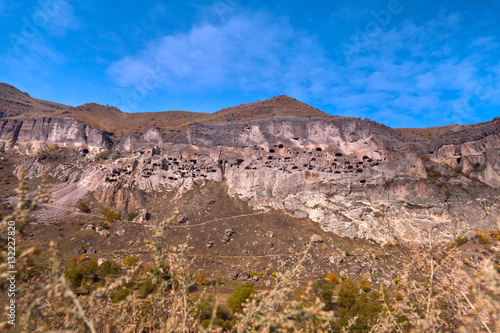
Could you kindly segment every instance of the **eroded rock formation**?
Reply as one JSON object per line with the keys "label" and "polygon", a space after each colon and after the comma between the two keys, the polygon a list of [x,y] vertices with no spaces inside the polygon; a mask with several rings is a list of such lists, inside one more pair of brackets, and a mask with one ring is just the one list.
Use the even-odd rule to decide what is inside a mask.
{"label": "eroded rock formation", "polygon": [[[209,180],[225,183],[231,196],[246,201],[255,208],[270,208],[282,210],[298,218],[309,218],[320,223],[323,229],[354,238],[366,238],[381,242],[392,240],[418,242],[426,240],[428,230],[435,229],[443,241],[450,240],[458,234],[470,234],[477,230],[496,227],[500,210],[499,200],[500,172],[498,132],[487,132],[471,141],[450,144],[443,138],[441,147],[436,143],[429,162],[424,150],[416,151],[392,129],[374,122],[351,118],[313,119],[289,117],[275,117],[243,123],[230,123],[215,125],[193,123],[184,130],[160,131],[154,128],[119,138],[112,142],[108,133],[69,119],[20,122],[6,121],[0,129],[0,138],[14,149],[25,151],[34,140],[63,143],[69,146],[84,145],[98,149],[88,150],[84,161],[55,166],[50,173],[67,187],[74,186],[71,197],[62,191],[54,195],[55,202],[72,205],[90,191],[105,206],[114,207],[125,212],[141,208],[155,194],[174,191],[180,194],[196,185]],[[36,159],[21,166],[29,169],[31,177],[39,175],[45,170],[43,161]],[[112,158],[94,163],[96,151],[112,147]]]}

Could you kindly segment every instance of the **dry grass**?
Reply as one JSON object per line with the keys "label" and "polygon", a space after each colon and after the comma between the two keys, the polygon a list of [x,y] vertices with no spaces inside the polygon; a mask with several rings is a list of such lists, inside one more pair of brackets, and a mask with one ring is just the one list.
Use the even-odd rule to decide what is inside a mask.
{"label": "dry grass", "polygon": [[[278,274],[273,290],[256,293],[243,307],[243,313],[235,314],[232,324],[232,331],[239,332],[374,332],[468,332],[475,331],[500,332],[499,319],[500,280],[491,260],[464,266],[456,248],[446,251],[433,245],[433,238],[431,233],[427,247],[418,249],[407,255],[414,259],[401,272],[398,283],[390,289],[381,289],[379,303],[383,309],[370,329],[356,328],[360,318],[356,314],[342,327],[333,324],[338,320],[336,308],[330,309],[312,294],[312,284],[303,293],[298,293],[298,275],[302,270],[307,250],[295,266],[282,274]],[[175,215],[158,226],[155,238],[149,245],[155,256],[155,264],[151,269],[140,263],[117,277],[108,277],[103,285],[87,296],[77,296],[64,275],[64,266],[57,260],[58,256],[52,243],[52,264],[48,273],[19,284],[19,316],[16,329],[34,332],[59,331],[90,332],[220,332],[224,329],[215,326],[216,305],[208,328],[201,327],[197,307],[203,296],[194,298],[192,290],[196,283],[193,276],[188,270],[192,263],[188,256],[188,241],[179,246],[165,245],[169,224],[175,219]],[[26,183],[22,180],[19,189],[19,203],[11,216],[7,217],[1,225],[2,237],[6,234],[6,221],[15,220],[20,228],[28,220],[30,211],[47,198],[42,186],[34,195],[28,196]],[[122,301],[114,303],[111,296],[116,291],[133,286],[147,279],[151,280],[154,290],[143,299],[133,292]],[[19,271],[26,267],[27,260],[37,254],[31,249],[20,254],[17,261]],[[6,257],[6,241],[2,238],[2,258]],[[6,272],[5,263],[1,263],[2,272]],[[4,323],[0,328],[5,329],[9,326]],[[1,282],[6,281],[3,274]]]}

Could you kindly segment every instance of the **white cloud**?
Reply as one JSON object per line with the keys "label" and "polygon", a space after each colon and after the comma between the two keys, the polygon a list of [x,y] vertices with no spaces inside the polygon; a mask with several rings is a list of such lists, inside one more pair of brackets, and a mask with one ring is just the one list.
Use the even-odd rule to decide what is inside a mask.
{"label": "white cloud", "polygon": [[40,1],[34,11],[31,18],[34,24],[46,30],[50,34],[54,36],[65,35],[67,31],[73,30],[77,30],[83,25],[74,13],[74,9],[67,1],[61,0],[50,0],[48,1]]}
{"label": "white cloud", "polygon": [[[467,122],[474,118],[474,113],[456,112],[454,104],[472,99],[481,78],[480,73],[487,65],[483,51],[491,47],[495,40],[490,37],[480,37],[472,41],[462,40],[453,36],[460,25],[460,15],[453,14],[418,25],[409,20],[368,40],[348,64],[327,57],[324,49],[312,36],[291,26],[286,18],[256,13],[248,15],[239,15],[229,18],[220,24],[204,24],[193,27],[190,31],[167,36],[151,42],[140,52],[117,61],[109,67],[108,74],[119,86],[140,88],[148,78],[154,77],[163,89],[183,91],[197,91],[201,90],[222,91],[266,92],[270,94],[288,94],[308,102],[316,101],[333,106],[340,114],[355,116],[377,116],[377,120],[395,124],[410,117],[414,120],[414,125],[423,125],[431,119],[434,123]],[[469,42],[474,42],[474,48],[467,48]],[[487,102],[491,103],[496,100],[491,97]]]}
{"label": "white cloud", "polygon": [[165,88],[172,88],[194,90],[206,88],[224,89],[231,88],[249,90],[271,89],[275,91],[288,89],[293,82],[312,84],[310,74],[321,70],[321,64],[325,59],[322,52],[312,38],[294,30],[284,18],[275,18],[262,14],[233,16],[221,25],[206,24],[194,27],[188,32],[180,34],[166,36],[149,44],[143,51],[134,56],[127,57],[112,64],[108,71],[111,76],[121,86],[141,86],[145,68],[160,68],[156,74]]}

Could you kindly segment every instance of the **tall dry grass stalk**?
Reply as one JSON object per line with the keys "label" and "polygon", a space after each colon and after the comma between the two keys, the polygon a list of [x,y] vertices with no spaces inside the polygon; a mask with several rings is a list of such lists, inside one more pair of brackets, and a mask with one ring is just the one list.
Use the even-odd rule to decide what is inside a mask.
{"label": "tall dry grass stalk", "polygon": [[[175,220],[175,215],[158,226],[155,239],[148,245],[155,257],[154,267],[148,268],[142,262],[120,275],[108,277],[103,285],[86,296],[77,297],[64,274],[64,266],[59,261],[55,246],[51,244],[51,269],[44,275],[19,284],[19,309],[21,313],[16,330],[38,332],[56,331],[61,332],[221,332],[222,328],[215,328],[216,303],[208,329],[201,327],[197,313],[197,303],[190,292],[195,282],[188,270],[193,263],[188,254],[188,240],[178,247],[167,243],[168,226]],[[381,289],[380,301],[384,308],[370,332],[470,332],[476,329],[491,332],[500,332],[499,319],[500,279],[491,262],[487,260],[472,267],[464,265],[456,248],[447,251],[433,244],[433,238],[429,235],[429,242],[426,247],[411,250],[407,255],[412,261],[401,270],[400,281],[390,289]],[[335,311],[325,309],[324,305],[312,292],[312,285],[297,296],[299,274],[304,268],[303,264],[308,248],[295,267],[278,275],[273,289],[255,294],[246,303],[241,314],[235,314],[232,332],[332,332],[334,327],[342,332],[357,332],[355,326],[358,317],[354,315],[344,327],[330,325],[338,319]],[[20,227],[28,221],[29,213],[48,197],[41,186],[34,195],[29,196],[26,182],[21,180],[19,191],[19,202],[11,215],[0,224],[2,258],[6,258],[6,243],[4,237],[8,220],[15,220]],[[115,292],[150,279],[154,290],[142,299],[132,292],[124,301],[113,303],[111,295]],[[33,248],[21,253],[18,259],[19,270],[23,269],[29,259],[37,258]],[[0,266],[2,272],[6,271],[4,261]],[[5,322],[0,328],[7,329]],[[6,280],[2,274],[2,284]]]}

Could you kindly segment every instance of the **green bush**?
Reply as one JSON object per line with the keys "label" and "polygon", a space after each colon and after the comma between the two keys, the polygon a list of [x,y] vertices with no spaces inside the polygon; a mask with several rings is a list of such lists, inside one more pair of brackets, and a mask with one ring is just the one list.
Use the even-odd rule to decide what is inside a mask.
{"label": "green bush", "polygon": [[317,296],[323,303],[328,304],[330,303],[333,295],[334,283],[331,281],[326,279],[322,279],[317,281],[312,285],[312,290],[313,294]]}
{"label": "green bush", "polygon": [[371,286],[369,282],[365,279],[361,279],[363,280],[360,280],[359,285],[361,289],[365,292],[369,292],[371,290]]}
{"label": "green bush", "polygon": [[359,292],[359,287],[357,283],[350,279],[346,279],[341,282],[338,296],[339,298],[339,302],[343,307],[348,308],[352,307],[354,305],[356,297],[358,296]]}
{"label": "green bush", "polygon": [[105,222],[101,222],[100,224],[99,222],[99,226],[106,230],[109,229],[109,224]]}
{"label": "green bush", "polygon": [[131,294],[131,291],[128,289],[116,289],[111,292],[110,297],[112,303],[117,303],[127,298],[127,296]]}
{"label": "green bush", "polygon": [[78,208],[81,212],[88,213],[91,211],[88,205],[84,202],[80,202],[77,207],[78,207]]}
{"label": "green bush", "polygon": [[98,270],[98,265],[96,257],[88,260],[84,260],[77,264],[77,268],[79,272],[85,276],[94,275],[96,275]]}
{"label": "green bush", "polygon": [[75,268],[67,269],[64,273],[65,277],[70,283],[73,288],[77,288],[81,286],[83,279],[83,275],[79,270]]}
{"label": "green bush", "polygon": [[245,301],[251,297],[251,295],[257,293],[253,287],[253,283],[248,283],[248,282],[236,287],[234,292],[231,297],[228,298],[227,303],[228,307],[232,310],[233,313],[242,312],[242,306],[245,302]]}
{"label": "green bush", "polygon": [[155,285],[153,284],[151,279],[146,279],[141,285],[138,291],[139,295],[139,297],[144,298],[146,298],[150,293],[154,291],[155,287]]}
{"label": "green bush", "polygon": [[96,158],[104,160],[107,160],[109,157],[111,153],[111,151],[107,150],[105,151],[103,151],[97,154],[96,153]]}
{"label": "green bush", "polygon": [[105,207],[103,209],[102,207],[99,211],[100,214],[105,215],[110,211],[110,209]]}
{"label": "green bush", "polygon": [[133,221],[139,214],[135,212],[131,213],[130,212],[127,216],[127,220],[129,221]]}
{"label": "green bush", "polygon": [[373,326],[377,321],[379,315],[382,310],[382,306],[379,301],[381,295],[372,291],[371,293],[364,293],[353,299],[352,305],[349,307],[342,307],[337,312],[338,320],[332,324],[334,331],[345,331],[341,328],[349,327],[349,323],[356,317],[356,319],[349,328],[348,332],[371,332]]}
{"label": "green bush", "polygon": [[127,257],[124,261],[124,265],[131,267],[135,266],[138,262],[138,258],[131,256],[129,257]]}
{"label": "green bush", "polygon": [[[195,314],[196,318],[199,318],[202,327],[207,328],[212,318],[214,310],[215,302],[215,298],[211,295],[200,300],[197,305]],[[218,305],[215,314],[215,318],[213,318],[213,328],[217,328],[220,327],[227,331],[227,330],[231,329],[232,325],[231,321],[232,317],[231,311],[227,307]]]}
{"label": "green bush", "polygon": [[122,271],[120,265],[112,261],[108,261],[110,260],[104,262],[98,267],[97,272],[99,276],[113,275],[117,275],[121,273]]}
{"label": "green bush", "polygon": [[459,236],[455,239],[455,243],[457,247],[462,245],[468,242],[468,238],[466,237]]}
{"label": "green bush", "polygon": [[121,215],[113,211],[109,210],[105,215],[105,220],[108,221],[120,220],[121,219]]}

